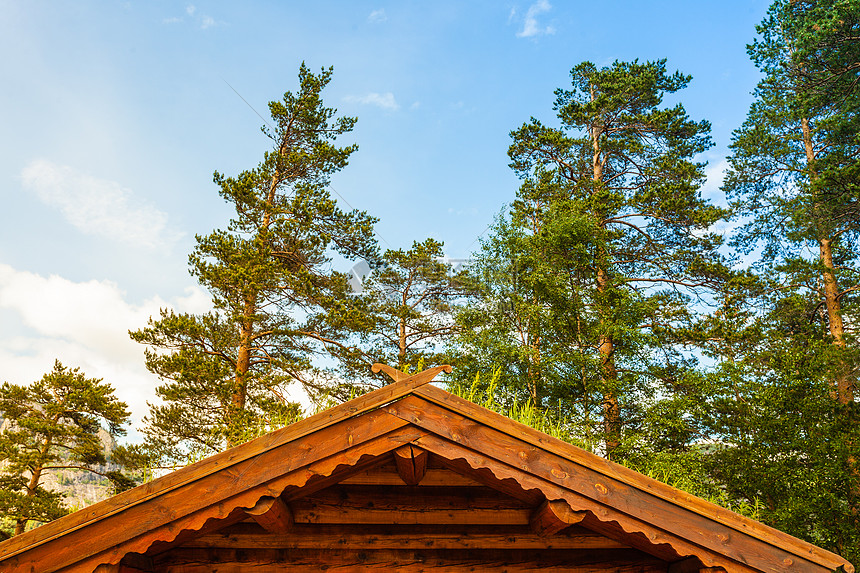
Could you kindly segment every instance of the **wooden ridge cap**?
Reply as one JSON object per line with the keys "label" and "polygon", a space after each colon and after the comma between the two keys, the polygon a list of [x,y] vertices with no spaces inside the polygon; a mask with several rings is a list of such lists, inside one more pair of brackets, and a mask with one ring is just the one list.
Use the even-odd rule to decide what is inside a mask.
{"label": "wooden ridge cap", "polygon": [[854,570],[849,561],[839,555],[667,484],[544,433],[443,390],[432,386],[417,388],[412,394],[499,431],[598,472],[606,476],[736,530],[768,544],[777,546],[807,560],[823,562],[834,569],[843,564],[849,573]]}
{"label": "wooden ridge cap", "polygon": [[[440,365],[405,377],[383,387],[364,394],[344,403],[214,455],[73,513],[11,538],[0,543],[0,560],[7,558],[54,539],[71,530],[75,530],[176,489],[193,482],[204,476],[252,458],[269,449],[287,444],[336,423],[376,409],[411,393],[416,389],[429,383],[442,371],[451,372],[450,365]],[[405,374],[392,368],[399,375]]]}

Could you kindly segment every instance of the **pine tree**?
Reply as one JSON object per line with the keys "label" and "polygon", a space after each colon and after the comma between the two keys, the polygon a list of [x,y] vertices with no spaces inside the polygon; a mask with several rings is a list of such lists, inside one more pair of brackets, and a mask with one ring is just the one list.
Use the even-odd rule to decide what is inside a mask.
{"label": "pine tree", "polygon": [[180,459],[192,449],[208,453],[238,444],[266,428],[292,420],[299,407],[283,399],[285,386],[298,381],[309,394],[344,393],[342,386],[328,384],[333,379],[314,366],[313,357],[328,348],[341,349],[360,316],[354,310],[346,275],[329,270],[332,253],[373,261],[379,259],[372,229],[374,219],[359,211],[342,212],[327,190],[330,177],[345,166],[357,146],[336,147],[336,138],[353,130],[356,118],[336,117],[336,110],[324,106],[320,94],[332,77],[331,68],[314,75],[303,63],[299,71],[299,90],[269,104],[273,127],[263,129],[275,146],[257,167],[230,178],[217,172],[214,178],[222,196],[236,211],[227,228],[197,238],[197,245],[190,257],[191,272],[212,295],[215,311],[203,316],[181,315],[167,311],[131,336],[154,349],[146,351],[147,366],[168,382],[157,389],[164,404],[152,407],[145,432],[154,451]]}
{"label": "pine tree", "polygon": [[590,412],[598,407],[605,454],[619,457],[625,428],[632,429],[644,418],[643,406],[659,397],[658,387],[671,396],[682,394],[691,361],[680,353],[682,327],[691,319],[690,305],[709,287],[719,284],[726,272],[717,250],[721,239],[707,230],[725,214],[701,198],[698,189],[703,179],[703,166],[692,159],[711,145],[708,122],[691,122],[681,105],[661,108],[663,97],[684,88],[691,78],[680,74],[666,74],[665,61],[623,63],[600,69],[587,62],[572,69],[572,90],[557,89],[555,107],[561,127],[547,127],[534,118],[512,134],[511,165],[525,180],[497,245],[514,248],[497,253],[496,259],[511,258],[518,282],[515,305],[528,321],[528,344],[518,346],[528,357],[529,376],[537,375],[549,389],[542,397],[536,381],[527,382],[535,399],[553,398],[579,404]]}
{"label": "pine tree", "polygon": [[852,0],[778,0],[771,6],[748,53],[763,74],[745,123],[734,133],[725,190],[743,225],[733,242],[743,253],[760,255],[754,267],[767,287],[758,298],[757,319],[761,335],[749,341],[731,375],[722,378],[717,433],[726,439],[728,447],[718,452],[716,466],[728,468],[721,477],[730,489],[749,498],[760,495],[767,503],[767,522],[855,559],[860,532],[860,484],[856,382],[860,349],[857,344],[860,232],[860,47],[860,4]]}
{"label": "pine tree", "polygon": [[839,356],[834,364],[834,393],[841,404],[853,404],[856,380],[856,347],[848,342],[853,337],[845,323],[857,324],[856,290],[860,288],[857,241],[860,236],[860,91],[858,84],[860,77],[860,4],[835,0],[817,3],[782,0],[773,4],[766,19],[757,29],[761,36],[749,48],[750,56],[765,76],[754,92],[756,97],[743,126],[735,132],[725,190],[739,216],[750,218],[734,243],[747,253],[761,245],[769,274],[780,273],[786,285],[808,289],[820,297],[833,350]]}
{"label": "pine tree", "polygon": [[116,471],[106,471],[102,468],[107,462],[98,433],[104,423],[112,436],[125,435],[123,427],[130,415],[127,405],[114,396],[112,387],[101,380],[88,378],[76,368],[71,370],[56,360],[53,370],[29,386],[21,386],[5,382],[0,389],[0,414],[7,419],[6,426],[0,435],[0,515],[15,521],[14,535],[22,533],[30,521],[47,522],[66,514],[68,510],[63,503],[62,494],[46,489],[42,485],[47,471],[62,469],[70,469],[97,474],[111,480],[117,491],[133,486],[131,479]]}
{"label": "pine tree", "polygon": [[354,356],[348,356],[349,348],[341,357],[350,376],[366,378],[373,361],[394,365],[402,371],[451,361],[444,349],[460,328],[453,317],[459,305],[470,293],[463,271],[457,272],[443,260],[443,243],[429,237],[421,242],[415,241],[410,249],[388,250],[382,256],[381,265],[371,271],[362,284],[362,302],[367,321],[365,327],[358,333],[362,339],[362,350]]}

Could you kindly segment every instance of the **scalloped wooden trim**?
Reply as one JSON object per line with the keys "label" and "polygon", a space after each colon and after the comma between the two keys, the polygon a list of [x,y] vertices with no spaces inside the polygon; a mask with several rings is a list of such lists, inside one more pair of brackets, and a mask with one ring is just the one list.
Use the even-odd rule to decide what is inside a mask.
{"label": "scalloped wooden trim", "polygon": [[747,567],[689,542],[635,518],[628,516],[569,490],[519,469],[485,456],[432,434],[415,440],[415,444],[437,455],[451,459],[452,453],[475,470],[482,469],[488,470],[499,480],[512,479],[525,489],[539,491],[549,500],[562,500],[568,503],[573,510],[588,512],[601,522],[615,522],[625,533],[642,535],[648,545],[666,545],[681,557],[695,556],[703,560],[707,566],[723,566],[728,572],[749,573],[758,573],[758,570]]}
{"label": "scalloped wooden trim", "polygon": [[[423,430],[408,425],[369,440],[251,488],[231,497],[221,500],[164,524],[126,541],[116,544],[110,548],[64,566],[60,571],[91,572],[100,564],[117,564],[126,553],[145,553],[153,544],[160,543],[171,544],[181,535],[204,530],[211,521],[217,522],[235,517],[244,518],[246,510],[254,507],[265,496],[278,497],[291,487],[302,488],[315,478],[325,478],[344,468],[356,468],[356,472],[367,469],[366,463],[426,434]],[[18,562],[15,556],[2,564],[25,569],[29,566],[46,573],[58,570],[39,562]]]}

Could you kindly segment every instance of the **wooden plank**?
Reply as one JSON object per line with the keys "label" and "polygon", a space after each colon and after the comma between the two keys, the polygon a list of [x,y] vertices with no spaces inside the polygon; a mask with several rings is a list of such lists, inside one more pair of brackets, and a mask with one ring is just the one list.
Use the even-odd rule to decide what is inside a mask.
{"label": "wooden plank", "polygon": [[530,509],[440,509],[434,508],[417,510],[413,508],[397,509],[357,509],[315,504],[301,504],[295,508],[295,521],[302,523],[325,524],[376,524],[417,525],[461,525],[486,524],[520,525],[529,523]]}
{"label": "wooden plank", "polygon": [[325,526],[296,524],[288,534],[266,534],[246,528],[235,527],[199,537],[186,543],[182,547],[215,547],[239,549],[324,549],[328,550],[395,549],[629,549],[629,546],[577,526],[572,526],[564,532],[551,537],[540,537],[524,526],[483,526],[479,525],[460,527],[447,524],[441,527],[378,526],[364,525],[360,527],[331,525]]}
{"label": "wooden plank", "polygon": [[431,487],[334,486],[311,496],[301,498],[291,503],[296,523],[335,524],[510,524],[518,525],[527,524],[532,508],[519,501],[484,487],[467,487],[461,488]]}
{"label": "wooden plank", "polygon": [[119,564],[110,564],[112,565],[102,564],[96,568],[93,573],[151,573],[154,569],[141,569],[121,563]]}
{"label": "wooden plank", "polygon": [[539,505],[545,499],[543,494],[537,489],[526,490],[519,483],[512,479],[498,479],[491,470],[483,467],[474,468],[462,459],[448,459],[438,456],[432,456],[433,460],[464,476],[479,482],[484,485],[511,497],[515,498],[533,507]]}
{"label": "wooden plank", "polygon": [[439,366],[424,371],[356,398],[350,401],[210,457],[81,510],[0,543],[0,562],[23,551],[103,519],[187,485],[213,473],[249,460],[267,451],[290,443],[337,423],[376,409],[385,404],[408,394],[417,388],[428,383],[442,371],[450,371],[450,366]]}
{"label": "wooden plank", "polygon": [[560,500],[545,500],[532,514],[530,520],[530,526],[535,533],[542,537],[551,536],[572,525],[580,523],[585,517],[585,512],[577,511],[573,511],[567,502]]}
{"label": "wooden plank", "polygon": [[692,557],[669,564],[667,571],[667,573],[726,573],[725,569],[721,567],[705,567],[700,560],[694,557]]}
{"label": "wooden plank", "polygon": [[[762,571],[780,573],[789,565],[797,571],[820,573],[828,570],[810,555],[803,559],[781,547],[764,543],[760,540],[642,490],[618,481],[591,468],[525,442],[515,437],[414,396],[409,396],[386,407],[389,412],[472,450],[545,479],[598,503],[635,518],[641,522],[649,522],[681,539],[723,555],[737,562],[749,564]],[[419,440],[416,445],[425,447]]]}
{"label": "wooden plank", "polygon": [[414,394],[443,407],[454,410],[473,420],[500,430],[532,445],[590,468],[608,477],[682,507],[739,532],[792,553],[803,559],[815,562],[828,571],[844,565],[847,573],[853,572],[853,566],[840,556],[763,524],[658,481],[538,431],[435,387],[429,385],[415,389]]}
{"label": "wooden plank", "polygon": [[405,484],[412,486],[418,485],[424,477],[426,473],[428,458],[427,452],[412,445],[406,445],[393,451],[393,454],[398,474]]}
{"label": "wooden plank", "polygon": [[[244,516],[244,508],[253,507],[262,496],[280,496],[287,487],[300,487],[315,481],[320,481],[340,468],[354,465],[365,459],[380,456],[427,433],[412,426],[402,426],[386,419],[382,411],[367,413],[374,421],[374,430],[395,429],[367,441],[362,432],[354,433],[353,428],[336,426],[324,430],[322,434],[331,434],[323,442],[315,446],[315,453],[292,449],[287,456],[276,449],[246,463],[256,462],[241,472],[219,472],[201,480],[199,489],[190,491],[176,490],[143,506],[135,506],[94,531],[80,530],[70,533],[57,543],[39,546],[24,554],[14,556],[6,562],[11,566],[48,573],[77,562],[86,563],[91,572],[101,562],[118,562],[126,552],[144,553],[154,542],[171,542],[184,530],[199,530],[209,520],[228,519],[235,508]],[[308,465],[304,464],[316,455],[322,457]],[[354,446],[342,449],[348,442],[356,442]],[[195,505],[200,507],[194,511],[185,513]]]}
{"label": "wooden plank", "polygon": [[575,551],[515,550],[511,551],[497,550],[371,550],[349,551],[309,550],[247,550],[180,548],[170,554],[159,564],[165,573],[208,573],[216,569],[219,573],[234,573],[250,571],[257,573],[279,573],[283,571],[344,571],[455,572],[469,571],[516,572],[543,570],[561,570],[576,573],[605,573],[610,570],[619,573],[665,573],[666,563],[633,550],[595,550]]}
{"label": "wooden plank", "polygon": [[[403,485],[403,481],[393,466],[389,467],[383,465],[378,467],[354,474],[341,480],[340,484],[365,485]],[[483,484],[465,475],[443,468],[435,468],[429,467],[419,485],[426,486],[474,486]]]}
{"label": "wooden plank", "polygon": [[264,496],[256,503],[254,507],[246,511],[255,521],[270,533],[286,533],[290,528],[294,521],[292,512],[288,506],[284,503],[280,497]]}
{"label": "wooden plank", "polygon": [[[419,446],[438,456],[453,459],[461,459],[474,468],[484,468],[492,472],[500,480],[513,479],[523,488],[539,490],[547,499],[564,499],[572,507],[596,516],[592,521],[599,523],[616,522],[624,534],[623,538],[610,528],[613,538],[663,559],[675,561],[682,555],[698,555],[708,566],[724,566],[728,572],[757,573],[761,571],[730,559],[721,552],[711,550],[692,543],[686,539],[664,530],[650,523],[619,511],[518,467],[504,463],[432,434],[415,440]],[[587,517],[582,523],[590,529],[595,529]]]}

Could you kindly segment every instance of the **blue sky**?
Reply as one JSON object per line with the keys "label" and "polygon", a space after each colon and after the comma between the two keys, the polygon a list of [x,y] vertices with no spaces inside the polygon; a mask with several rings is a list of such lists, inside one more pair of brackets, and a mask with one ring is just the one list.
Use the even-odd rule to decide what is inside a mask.
{"label": "blue sky", "polygon": [[449,258],[465,258],[478,247],[477,239],[515,194],[519,182],[507,166],[508,133],[533,116],[552,123],[553,90],[569,85],[569,70],[586,59],[602,67],[618,60],[668,58],[668,67],[694,76],[690,86],[675,96],[695,119],[711,120],[716,146],[702,158],[709,161],[709,181],[703,193],[721,202],[718,187],[732,130],[742,124],[759,75],[745,53],[769,4],[759,0],[592,1],[408,2],[63,2],[0,0],[1,87],[0,96],[0,381],[27,383],[51,368],[54,358],[112,383],[140,419],[157,380],[143,368],[142,348],[128,340],[126,330],[138,328],[162,306],[196,313],[207,309],[207,298],[187,273],[187,257],[198,235],[226,225],[230,213],[211,181],[214,170],[231,175],[256,165],[268,147],[256,114],[227,84],[265,117],[266,103],[295,88],[298,67],[303,60],[314,70],[334,65],[334,78],[324,95],[327,104],[360,119],[354,132],[341,141],[360,144],[348,167],[333,179],[333,186],[348,203],[381,219],[376,227],[382,248],[402,248],[430,236],[443,241]]}

